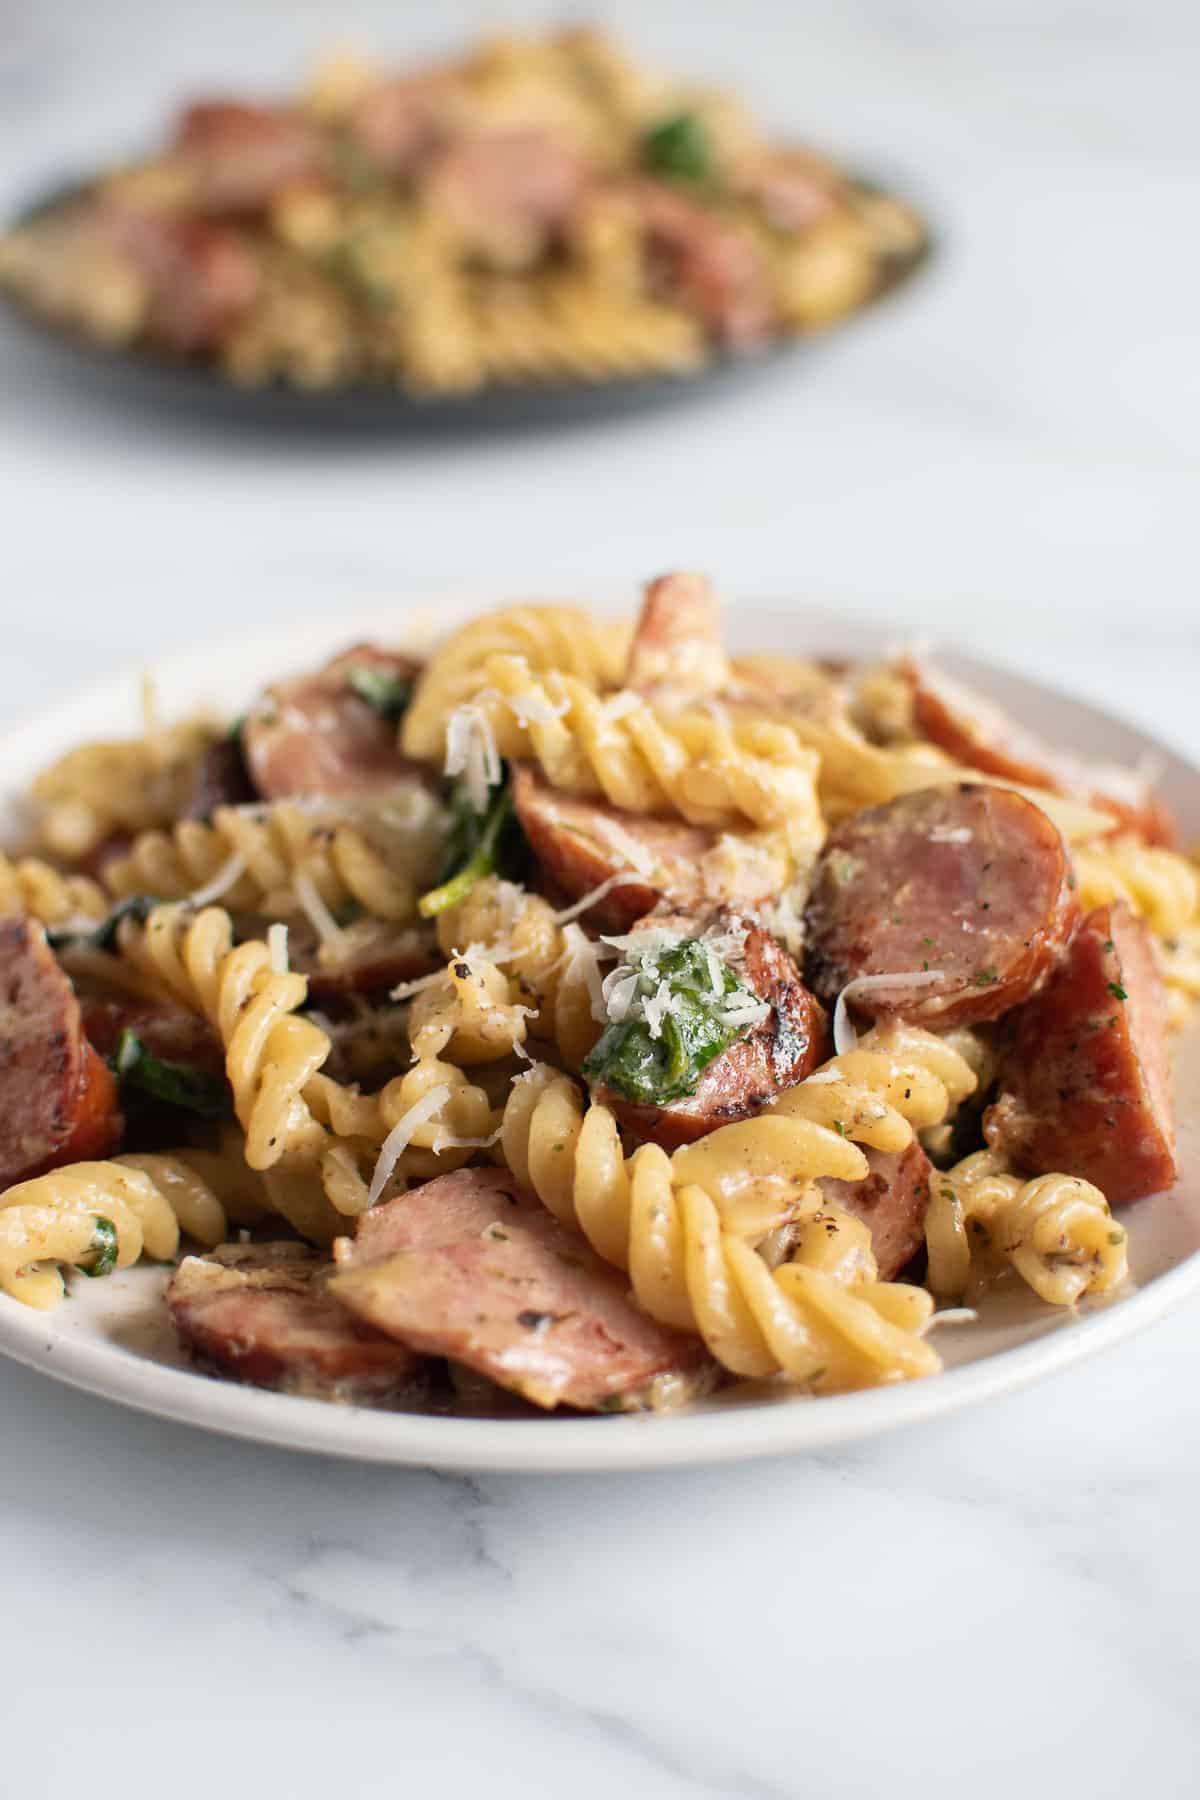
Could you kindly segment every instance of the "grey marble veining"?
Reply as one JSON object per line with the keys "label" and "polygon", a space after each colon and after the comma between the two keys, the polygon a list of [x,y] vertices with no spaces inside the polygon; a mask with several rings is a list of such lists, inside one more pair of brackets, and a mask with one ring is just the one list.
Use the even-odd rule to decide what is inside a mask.
{"label": "grey marble veining", "polygon": [[[1171,1800],[1197,1791],[1200,1438],[1195,1391],[1200,1309],[1190,1306],[1115,1353],[973,1413],[838,1453],[730,1469],[610,1479],[466,1478],[325,1463],[204,1436],[127,1413],[0,1365],[0,1518],[9,1552],[0,1632],[5,1794],[244,1796],[530,1795],[955,1800],[1067,1794]],[[45,701],[95,672],[241,625],[376,603],[426,584],[612,590],[675,562],[708,567],[729,590],[843,606],[887,635],[953,636],[1108,702],[1199,756],[1196,510],[1200,367],[1195,336],[1198,19],[1192,5],[858,0],[835,9],[744,0],[738,7],[595,6],[666,60],[737,80],[771,111],[866,162],[908,173],[941,225],[945,252],[923,288],[745,390],[664,416],[505,442],[272,442],[87,407],[0,336],[0,507],[5,527],[0,718]],[[147,133],[177,91],[234,74],[267,87],[330,34],[327,6],[51,4],[7,13],[0,36],[0,199],[10,202],[56,170]],[[436,14],[356,3],[337,8],[335,30],[401,49],[553,8],[445,3]]]}

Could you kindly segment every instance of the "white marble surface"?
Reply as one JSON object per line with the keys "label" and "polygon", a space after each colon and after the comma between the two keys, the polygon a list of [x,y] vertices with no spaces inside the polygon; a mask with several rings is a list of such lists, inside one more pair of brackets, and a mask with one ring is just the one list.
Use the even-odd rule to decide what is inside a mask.
{"label": "white marble surface", "polygon": [[[1199,1448],[1192,1370],[1200,1350],[1200,1310],[1189,1308],[1116,1354],[984,1410],[850,1452],[710,1473],[599,1480],[455,1479],[320,1463],[228,1443],[118,1412],[10,1365],[0,1369],[0,1514],[8,1556],[0,1643],[5,1792],[33,1800],[72,1794],[436,1795],[841,1796],[1188,1795],[1196,1791]],[[946,255],[925,288],[763,383],[672,415],[503,443],[272,443],[87,408],[0,337],[0,513],[3,523],[1,717],[41,703],[88,674],[206,634],[443,584],[612,588],[680,560],[759,595],[829,598],[894,633],[951,634],[1116,704],[1198,754],[1196,576],[1197,13],[1192,5],[862,0],[834,9],[746,1],[724,8],[631,3],[601,8],[660,54],[738,79],[773,111],[878,166],[907,169],[945,227]],[[79,7],[9,8],[0,37],[0,200],[147,128],[188,79],[298,67],[329,24],[400,47],[536,8],[442,5],[439,25],[382,5]]]}

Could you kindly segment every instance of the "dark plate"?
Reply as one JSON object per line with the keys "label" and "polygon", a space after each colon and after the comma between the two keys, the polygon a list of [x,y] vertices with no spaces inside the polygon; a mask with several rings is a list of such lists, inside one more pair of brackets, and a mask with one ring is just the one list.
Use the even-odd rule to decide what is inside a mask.
{"label": "dark plate", "polygon": [[[239,386],[208,362],[174,358],[146,347],[109,349],[50,321],[0,288],[0,305],[7,320],[22,334],[29,352],[39,355],[49,375],[58,370],[81,390],[109,399],[181,414],[189,412],[259,427],[480,431],[570,423],[647,411],[711,393],[775,367],[785,356],[819,342],[823,334],[782,336],[756,352],[735,355],[716,353],[702,368],[687,373],[605,381],[553,381],[492,385],[469,394],[422,398],[382,382],[355,382],[312,391],[281,381],[259,386]],[[893,263],[872,300],[844,321],[849,324],[904,284],[930,259],[934,245],[928,236],[917,253]],[[24,224],[73,198],[86,184],[67,180],[43,192],[17,214],[14,225]],[[874,183],[861,178],[858,185],[867,191],[880,191]]]}

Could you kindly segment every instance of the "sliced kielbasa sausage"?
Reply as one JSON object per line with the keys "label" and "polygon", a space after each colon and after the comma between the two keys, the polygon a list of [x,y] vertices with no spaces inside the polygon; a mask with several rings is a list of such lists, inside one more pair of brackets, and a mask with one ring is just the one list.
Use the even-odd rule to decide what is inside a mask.
{"label": "sliced kielbasa sausage", "polygon": [[65,1162],[105,1157],[115,1149],[122,1131],[115,1080],[84,1034],[80,1005],[70,983],[49,948],[42,927],[24,916],[0,919],[0,1190]]}
{"label": "sliced kielbasa sausage", "polygon": [[755,1115],[783,1090],[808,1076],[829,1053],[825,1011],[804,986],[795,962],[774,937],[755,920],[724,911],[705,917],[656,913],[635,928],[678,930],[683,937],[698,937],[709,931],[722,946],[722,961],[770,1009],[767,1015],[702,1070],[695,1094],[657,1107],[634,1103],[602,1082],[593,1086],[593,1100],[605,1104],[633,1134],[672,1150],[728,1123]]}
{"label": "sliced kielbasa sausage", "polygon": [[364,1321],[423,1352],[464,1364],[548,1410],[560,1404],[586,1410],[643,1404],[663,1377],[696,1389],[712,1379],[713,1367],[700,1340],[666,1329],[640,1311],[629,1296],[628,1281],[500,1169],[466,1168],[410,1191],[366,1213],[331,1288]]}
{"label": "sliced kielbasa sausage", "polygon": [[207,821],[218,807],[235,806],[252,803],[259,798],[250,779],[240,742],[235,737],[227,737],[212,744],[201,754],[196,764],[184,813],[185,818]]}
{"label": "sliced kielbasa sausage", "polygon": [[651,253],[651,260],[667,293],[698,315],[719,342],[736,349],[750,349],[764,342],[771,330],[775,313],[767,258],[751,231],[666,183],[642,178],[631,189]]}
{"label": "sliced kielbasa sausage", "polygon": [[896,981],[856,989],[850,997],[856,1009],[871,1017],[891,1016],[941,1026],[996,1018],[1030,996],[1052,974],[1079,916],[1068,852],[1054,824],[1035,804],[1010,790],[967,784],[926,788],[853,815],[831,833],[818,865],[807,911],[806,978],[821,999],[831,1004],[845,985],[864,977],[896,976]]}
{"label": "sliced kielbasa sausage", "polygon": [[1167,807],[1144,778],[1131,770],[1094,765],[1047,745],[986,700],[927,665],[907,658],[900,666],[912,690],[914,723],[920,733],[960,762],[988,774],[1036,788],[1043,788],[1107,811],[1152,842],[1171,846],[1177,841],[1176,827]]}
{"label": "sliced kielbasa sausage", "polygon": [[1059,972],[1037,997],[1020,1010],[1014,1041],[1001,1073],[1001,1098],[985,1116],[985,1134],[992,1145],[1030,1174],[1060,1171],[1086,1179],[1102,1189],[1111,1202],[1129,1201],[1170,1186],[1177,1173],[1170,1089],[1166,1002],[1148,931],[1123,902],[1096,908],[1084,921]]}
{"label": "sliced kielbasa sausage", "polygon": [[427,779],[430,771],[408,761],[396,747],[396,719],[370,697],[373,682],[380,693],[388,683],[400,688],[412,683],[421,665],[409,656],[364,644],[348,650],[319,672],[272,687],[246,717],[241,734],[246,763],[256,791],[267,801],[299,795],[357,797],[385,792],[418,773]]}
{"label": "sliced kielbasa sausage", "polygon": [[732,838],[725,840],[719,868],[716,855],[723,843],[715,832],[674,820],[623,811],[600,801],[571,796],[551,787],[530,767],[518,766],[513,769],[512,790],[517,817],[548,882],[569,898],[580,899],[614,876],[628,871],[630,879],[615,887],[589,911],[589,918],[604,929],[625,930],[662,901],[691,912],[720,899],[752,907],[776,895],[782,880],[778,865],[752,845]]}
{"label": "sliced kielbasa sausage", "polygon": [[209,212],[245,212],[262,209],[283,187],[322,174],[328,157],[321,133],[301,115],[281,109],[233,101],[204,101],[188,106],[181,117],[175,140],[175,155],[188,172],[197,206]]}
{"label": "sliced kielbasa sausage", "polygon": [[732,671],[722,643],[719,602],[711,583],[700,573],[674,572],[652,580],[647,586],[631,646],[625,684],[640,691],[668,691],[688,694],[717,692],[730,684]]}
{"label": "sliced kielbasa sausage", "polygon": [[853,1182],[824,1178],[818,1184],[829,1202],[839,1206],[864,1221],[870,1229],[880,1280],[893,1280],[918,1251],[924,1241],[924,1222],[929,1200],[930,1161],[916,1138],[901,1152],[886,1152],[864,1147],[870,1170],[868,1176]]}
{"label": "sliced kielbasa sausage", "polygon": [[96,217],[102,234],[142,277],[148,290],[147,335],[170,350],[186,354],[216,346],[229,326],[244,314],[260,294],[261,278],[255,254],[241,236],[224,224],[198,217],[136,208],[118,200],[104,200]]}
{"label": "sliced kielbasa sausage", "polygon": [[166,1289],[166,1301],[181,1341],[199,1363],[221,1376],[264,1387],[342,1401],[377,1404],[410,1396],[421,1371],[421,1360],[410,1348],[364,1324],[329,1294],[322,1275],[330,1267],[319,1254],[293,1242],[224,1246],[204,1256],[187,1256]]}
{"label": "sliced kielbasa sausage", "polygon": [[91,994],[81,990],[80,999],[84,1027],[89,1041],[103,1057],[110,1058],[116,1053],[123,1032],[134,1032],[149,1053],[160,1059],[213,1074],[223,1074],[226,1058],[220,1037],[208,1021],[196,1013],[174,1003],[145,1000],[130,994],[108,990]]}
{"label": "sliced kielbasa sausage", "polygon": [[558,238],[580,199],[587,180],[587,165],[572,144],[538,127],[516,127],[465,132],[429,154],[420,172],[420,190],[425,205],[469,257],[501,270],[518,271],[538,261]]}

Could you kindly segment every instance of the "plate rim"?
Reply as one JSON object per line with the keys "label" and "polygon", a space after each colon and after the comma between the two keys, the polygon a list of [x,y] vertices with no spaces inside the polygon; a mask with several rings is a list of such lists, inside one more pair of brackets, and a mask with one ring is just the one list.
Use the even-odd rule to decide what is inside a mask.
{"label": "plate rim", "polygon": [[[387,1465],[536,1473],[615,1473],[785,1456],[862,1439],[947,1414],[1030,1384],[1125,1341],[1200,1291],[1200,1250],[1184,1257],[1130,1293],[1064,1326],[925,1380],[817,1399],[800,1396],[682,1413],[519,1420],[459,1419],[333,1404],[247,1387],[130,1352],[117,1343],[55,1328],[56,1313],[38,1312],[0,1294],[0,1353],[68,1386],[146,1414],[283,1449]],[[482,608],[506,604],[501,596],[433,584],[384,608],[307,615],[248,636],[213,636],[144,664],[166,688],[227,687],[232,663],[278,657],[282,665],[385,630],[399,643],[420,635],[434,605],[444,631]],[[73,689],[48,707],[27,710],[0,727],[0,753],[18,765],[66,747],[81,707],[119,709],[137,690],[143,670],[124,667]],[[879,642],[878,627],[836,611],[764,597],[739,601],[740,616],[789,620],[802,652],[841,643],[852,654]],[[1160,750],[1177,773],[1200,785],[1200,770],[1177,750],[1103,707],[990,659],[953,651],[959,661],[1024,688],[1043,700],[1068,698],[1099,725],[1117,728]],[[607,612],[628,607],[628,596],[608,593],[574,601]],[[533,589],[511,603],[537,603]],[[17,797],[5,782],[0,797],[8,803]]]}

